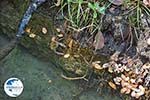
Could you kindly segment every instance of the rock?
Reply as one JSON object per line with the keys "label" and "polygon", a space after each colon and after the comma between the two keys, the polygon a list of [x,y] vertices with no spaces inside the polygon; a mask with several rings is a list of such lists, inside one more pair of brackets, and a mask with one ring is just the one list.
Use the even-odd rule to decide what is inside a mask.
{"label": "rock", "polygon": [[10,43],[6,44],[4,47],[0,48],[0,61],[3,59],[15,48],[17,42],[14,38],[14,40],[10,41]]}
{"label": "rock", "polygon": [[[49,44],[51,37],[52,39],[52,34],[54,30],[54,25],[51,23],[53,23],[52,19],[45,17],[40,14],[34,13],[28,25],[27,24],[26,30],[27,34],[22,38],[21,37],[20,43],[22,46],[28,49],[30,53],[40,58],[45,59],[45,60],[51,56],[52,58],[55,54],[54,53],[49,47],[48,42]],[[21,19],[21,18],[26,10],[28,6],[29,2],[30,1],[17,2],[16,0],[12,2],[8,0],[4,1],[3,0],[0,4],[1,13],[0,24],[0,28],[1,34],[6,35],[9,39],[13,39],[15,38],[19,23]],[[17,5],[17,9],[19,9],[19,11],[14,8],[16,7],[13,7]],[[41,30],[42,28],[42,33],[44,34],[41,34]],[[44,28],[42,27],[46,27],[46,29]]]}

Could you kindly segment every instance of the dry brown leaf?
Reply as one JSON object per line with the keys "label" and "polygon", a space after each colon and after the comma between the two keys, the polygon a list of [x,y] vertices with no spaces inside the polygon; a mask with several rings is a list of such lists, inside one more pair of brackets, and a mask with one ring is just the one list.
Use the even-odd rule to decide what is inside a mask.
{"label": "dry brown leaf", "polygon": [[104,39],[103,35],[101,31],[100,31],[96,34],[94,44],[95,50],[100,49],[104,47]]}
{"label": "dry brown leaf", "polygon": [[68,48],[72,48],[73,44],[73,39],[71,39],[68,45],[70,47]]}
{"label": "dry brown leaf", "polygon": [[116,90],[116,85],[112,82],[111,81],[108,83],[110,87]]}
{"label": "dry brown leaf", "polygon": [[28,33],[32,32],[31,31],[31,28],[27,28],[25,31]]}

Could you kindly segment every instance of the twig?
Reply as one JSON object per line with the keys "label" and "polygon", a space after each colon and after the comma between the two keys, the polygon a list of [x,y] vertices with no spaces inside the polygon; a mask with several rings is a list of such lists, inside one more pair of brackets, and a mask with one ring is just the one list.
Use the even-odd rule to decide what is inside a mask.
{"label": "twig", "polygon": [[63,56],[64,54],[64,53],[56,51],[55,49],[54,52],[55,53],[58,55],[59,55]]}
{"label": "twig", "polygon": [[95,26],[93,25],[90,25],[86,26],[82,28],[77,29],[73,27],[69,26],[67,27],[73,29],[75,31],[80,32],[87,28],[92,27],[90,26]]}
{"label": "twig", "polygon": [[86,77],[86,73],[84,76],[80,77],[68,77],[62,74],[61,73],[61,77],[68,80],[82,80],[82,79],[86,81],[87,81],[89,80],[84,77]]}
{"label": "twig", "polygon": [[124,42],[124,38],[122,29],[122,25],[120,23],[119,27],[120,33],[123,40]]}

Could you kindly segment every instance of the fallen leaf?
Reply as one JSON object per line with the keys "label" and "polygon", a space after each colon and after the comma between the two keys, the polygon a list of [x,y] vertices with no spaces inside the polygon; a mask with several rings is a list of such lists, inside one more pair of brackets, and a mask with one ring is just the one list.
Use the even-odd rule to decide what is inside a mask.
{"label": "fallen leaf", "polygon": [[110,87],[116,90],[116,85],[112,82],[111,81],[108,83]]}
{"label": "fallen leaf", "polygon": [[57,0],[57,3],[55,3],[56,6],[60,6],[61,2],[61,0]]}
{"label": "fallen leaf", "polygon": [[56,42],[56,37],[53,36],[51,39],[52,42]]}
{"label": "fallen leaf", "polygon": [[75,53],[74,57],[79,58],[81,56],[76,54]]}
{"label": "fallen leaf", "polygon": [[[147,44],[150,45],[150,38],[147,39]],[[149,1],[149,3],[150,3],[150,2]]]}
{"label": "fallen leaf", "polygon": [[123,94],[124,93],[127,91],[127,88],[125,87],[121,89],[120,92],[121,93]]}
{"label": "fallen leaf", "polygon": [[150,0],[143,0],[144,5],[149,6],[150,8]]}
{"label": "fallen leaf", "polygon": [[150,69],[150,63],[147,63],[143,65],[142,68],[145,69]]}
{"label": "fallen leaf", "polygon": [[42,29],[42,33],[45,34],[48,32],[46,28],[44,26]]}
{"label": "fallen leaf", "polygon": [[102,65],[103,68],[107,68],[111,66],[110,65],[109,63],[106,63]]}
{"label": "fallen leaf", "polygon": [[37,35],[32,33],[30,34],[29,35],[30,38],[33,38]]}
{"label": "fallen leaf", "polygon": [[100,70],[103,69],[99,64],[95,63],[94,62],[93,66],[96,70]]}
{"label": "fallen leaf", "polygon": [[57,36],[60,38],[64,37],[63,36],[63,34],[58,34]]}
{"label": "fallen leaf", "polygon": [[60,28],[56,28],[56,30],[59,34],[61,32]]}
{"label": "fallen leaf", "polygon": [[100,61],[95,61],[92,63],[97,63],[97,64],[102,62]]}
{"label": "fallen leaf", "polygon": [[71,39],[68,45],[70,47],[68,48],[72,48],[73,44],[73,39]]}
{"label": "fallen leaf", "polygon": [[69,58],[70,54],[66,54],[65,53],[64,58]]}
{"label": "fallen leaf", "polygon": [[108,67],[108,72],[113,73],[113,71],[112,67]]}
{"label": "fallen leaf", "polygon": [[31,31],[30,27],[29,29],[28,27],[25,31],[28,33],[32,32]]}
{"label": "fallen leaf", "polygon": [[96,34],[94,44],[95,50],[100,49],[104,47],[104,39],[103,35],[101,31],[100,31]]}

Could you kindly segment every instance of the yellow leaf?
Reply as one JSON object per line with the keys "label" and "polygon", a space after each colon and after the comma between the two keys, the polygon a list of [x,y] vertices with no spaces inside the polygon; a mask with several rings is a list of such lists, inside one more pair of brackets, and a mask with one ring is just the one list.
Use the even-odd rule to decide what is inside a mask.
{"label": "yellow leaf", "polygon": [[112,67],[109,67],[108,70],[108,72],[113,73],[113,71]]}
{"label": "yellow leaf", "polygon": [[121,89],[120,92],[121,93],[123,94],[124,93],[127,91],[127,87],[126,89],[125,87]]}
{"label": "yellow leaf", "polygon": [[94,62],[93,67],[98,70],[104,69],[99,65],[100,64],[95,63]]}
{"label": "yellow leaf", "polygon": [[116,90],[116,85],[112,82],[111,81],[108,83],[110,87]]}
{"label": "yellow leaf", "polygon": [[29,29],[28,27],[25,31],[28,33],[32,32],[31,31],[30,27]]}

